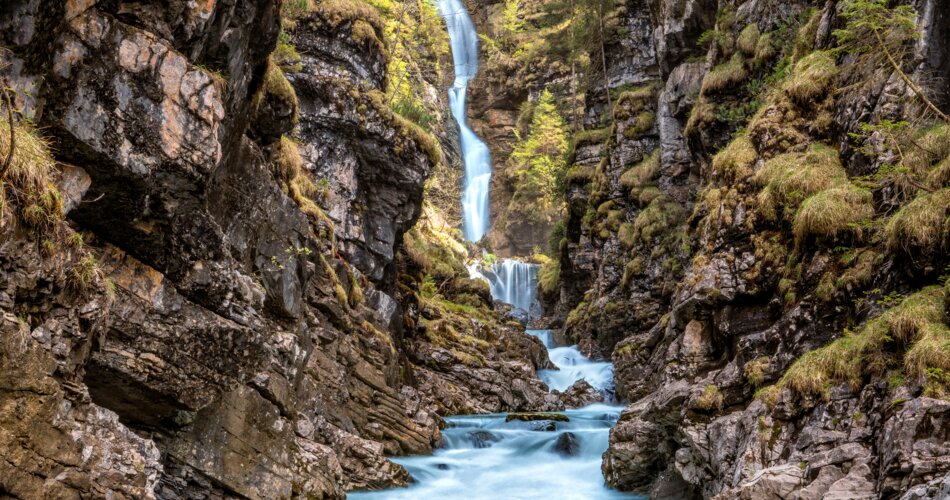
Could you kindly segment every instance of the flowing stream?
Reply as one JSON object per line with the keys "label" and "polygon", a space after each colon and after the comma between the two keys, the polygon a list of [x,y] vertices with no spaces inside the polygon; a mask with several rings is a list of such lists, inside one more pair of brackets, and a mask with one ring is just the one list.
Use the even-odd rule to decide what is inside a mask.
{"label": "flowing stream", "polygon": [[[622,407],[605,404],[595,404],[579,408],[556,413],[567,417],[568,421],[543,420],[526,422],[518,420],[506,421],[507,414],[475,415],[447,417],[442,446],[430,456],[399,457],[391,459],[407,468],[415,481],[410,487],[373,492],[350,493],[350,498],[364,500],[442,499],[479,500],[497,499],[538,500],[561,499],[570,500],[620,499],[643,498],[609,489],[605,485],[600,467],[603,452],[607,449],[610,428],[616,423]],[[566,388],[582,377],[597,389],[612,391],[611,363],[586,360],[575,347],[555,347],[550,330],[528,330],[547,345],[553,363],[561,370],[542,370],[539,376],[553,388]]]}
{"label": "flowing stream", "polygon": [[[408,487],[381,491],[351,493],[350,498],[363,500],[436,499],[484,500],[493,499],[546,500],[551,499],[584,500],[624,498],[642,498],[606,488],[600,468],[603,452],[607,449],[610,429],[616,422],[623,407],[606,404],[595,404],[555,413],[568,419],[561,422],[557,417],[535,421],[507,420],[508,414],[474,415],[447,417],[441,447],[429,456],[398,457],[391,460],[404,466],[413,477],[414,483]],[[552,389],[563,391],[582,378],[609,396],[613,392],[612,363],[588,360],[575,346],[556,346],[551,330],[527,330],[544,344],[557,370],[540,370],[539,377]],[[521,279],[502,279],[492,283],[492,292],[496,299],[530,305],[535,300],[536,278],[522,279],[537,272],[516,261],[503,261],[493,266],[494,276],[506,268]]]}
{"label": "flowing stream", "polygon": [[478,36],[468,13],[460,0],[438,0],[437,5],[446,23],[454,62],[455,78],[453,85],[448,90],[450,109],[460,129],[460,143],[465,172],[465,179],[462,198],[464,236],[469,241],[479,241],[487,230],[489,222],[489,187],[492,170],[490,153],[487,146],[467,125],[467,115],[466,96],[469,81],[475,76],[478,68]]}

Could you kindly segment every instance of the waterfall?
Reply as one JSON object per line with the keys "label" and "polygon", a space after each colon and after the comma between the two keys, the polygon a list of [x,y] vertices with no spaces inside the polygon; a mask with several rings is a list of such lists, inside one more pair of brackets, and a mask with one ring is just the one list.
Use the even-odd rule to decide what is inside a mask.
{"label": "waterfall", "polygon": [[538,278],[539,265],[527,263],[514,259],[504,259],[493,264],[487,270],[476,263],[469,267],[470,277],[483,279],[489,282],[492,297],[523,311],[528,314],[529,318],[536,317],[540,311],[540,305],[537,300]]}
{"label": "waterfall", "polygon": [[489,220],[489,187],[491,175],[491,160],[488,146],[467,126],[466,97],[468,83],[476,74],[478,67],[478,36],[473,24],[461,0],[438,0],[438,8],[446,23],[454,62],[455,81],[448,91],[451,112],[459,126],[461,150],[465,172],[465,179],[462,197],[463,227],[464,236],[469,241],[479,241],[487,231]]}
{"label": "waterfall", "polygon": [[[397,457],[391,460],[404,466],[415,480],[408,488],[369,492],[351,492],[347,498],[362,500],[384,500],[428,498],[470,500],[505,498],[516,499],[552,498],[585,500],[590,499],[644,498],[606,488],[601,471],[601,458],[608,446],[610,430],[618,420],[622,407],[599,403],[576,409],[569,409],[541,420],[523,421],[505,414],[446,417],[442,446],[430,456]],[[451,111],[459,125],[465,170],[465,184],[462,199],[465,238],[477,242],[486,233],[488,222],[488,192],[491,169],[488,149],[466,124],[465,96],[468,83],[477,70],[477,36],[471,21],[460,0],[438,0],[439,9],[447,24],[455,65],[456,79],[449,91]],[[528,318],[537,317],[540,309],[537,297],[539,265],[506,258],[486,268],[478,263],[469,265],[470,276],[489,281],[493,298],[510,304]],[[563,391],[582,378],[609,397],[613,391],[613,368],[611,362],[595,362],[584,357],[575,346],[557,347],[551,330],[528,330],[542,341],[556,370],[541,370],[538,375],[553,390]]]}

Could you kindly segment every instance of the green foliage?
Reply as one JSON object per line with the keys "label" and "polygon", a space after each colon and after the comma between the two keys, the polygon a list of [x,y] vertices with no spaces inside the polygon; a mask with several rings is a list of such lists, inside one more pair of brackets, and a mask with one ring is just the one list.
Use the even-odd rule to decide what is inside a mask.
{"label": "green foliage", "polygon": [[433,3],[427,0],[408,1],[380,0],[385,25],[384,37],[390,50],[387,71],[387,104],[395,113],[429,132],[436,120],[434,112],[427,108],[421,97],[425,94],[425,82],[422,76],[428,68],[433,68],[438,76],[441,72],[440,62],[449,52],[447,36],[440,16]]}
{"label": "green foliage", "polygon": [[940,110],[927,96],[924,90],[903,69],[904,63],[912,48],[912,42],[920,37],[921,33],[917,25],[917,14],[911,4],[900,4],[892,6],[888,0],[844,0],[840,6],[841,16],[848,21],[844,27],[833,32],[841,49],[855,55],[855,64],[863,64],[873,68],[888,67],[900,77],[928,109],[950,125],[950,117]]}
{"label": "green foliage", "polygon": [[504,0],[500,27],[504,39],[514,41],[516,37],[524,31],[525,24],[522,16],[520,2],[519,0]]}
{"label": "green foliage", "polygon": [[887,49],[894,53],[902,53],[907,42],[920,37],[916,22],[917,15],[912,5],[907,4],[891,6],[889,0],[844,0],[840,6],[841,16],[847,20],[846,27],[833,31],[840,47],[850,52],[863,55],[872,54],[876,57],[880,57],[881,48]]}
{"label": "green foliage", "polygon": [[560,195],[567,167],[567,155],[569,148],[567,124],[558,111],[552,94],[545,89],[534,111],[528,135],[516,141],[510,159],[514,181],[514,191],[509,206],[509,217],[540,223],[553,223],[560,215],[562,204]]}

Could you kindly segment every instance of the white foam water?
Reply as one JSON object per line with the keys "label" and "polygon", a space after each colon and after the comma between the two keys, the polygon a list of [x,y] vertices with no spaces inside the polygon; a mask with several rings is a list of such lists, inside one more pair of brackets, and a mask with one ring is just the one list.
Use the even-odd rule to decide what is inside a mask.
{"label": "white foam water", "polygon": [[[598,499],[643,498],[606,488],[600,467],[602,456],[608,445],[609,431],[616,421],[623,407],[604,404],[594,404],[582,408],[557,412],[568,417],[567,423],[549,420],[530,422],[515,420],[506,423],[506,414],[447,417],[442,446],[430,456],[403,457],[391,459],[407,468],[415,482],[410,487],[374,492],[350,493],[349,498],[364,500],[441,499],[452,500],[537,499],[594,500]],[[579,352],[576,346],[557,347],[551,330],[527,330],[548,347],[550,359],[560,370],[542,370],[539,375],[551,389],[564,390],[582,378],[599,390],[613,392],[612,363],[590,361]],[[573,442],[572,454],[563,453],[564,441]]]}

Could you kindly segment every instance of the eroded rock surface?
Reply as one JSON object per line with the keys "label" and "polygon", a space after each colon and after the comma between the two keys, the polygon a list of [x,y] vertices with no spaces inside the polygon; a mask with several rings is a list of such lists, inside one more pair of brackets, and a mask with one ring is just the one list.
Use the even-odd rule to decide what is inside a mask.
{"label": "eroded rock surface", "polygon": [[[377,96],[386,85],[384,48],[351,38],[353,21],[330,23],[316,11],[298,22],[294,41],[304,54],[299,71],[288,74],[299,103],[266,93],[268,58],[279,36],[278,3],[269,0],[160,3],[16,0],[0,6],[0,43],[12,49],[4,54],[3,75],[17,91],[16,106],[51,138],[68,218],[62,230],[83,237],[43,244],[43,236],[4,216],[0,226],[0,494],[24,498],[340,498],[349,490],[406,484],[408,473],[385,456],[430,452],[440,439],[441,415],[457,412],[556,409],[561,404],[545,391],[535,372],[549,364],[544,349],[520,327],[509,325],[483,355],[481,366],[459,358],[455,344],[432,346],[418,326],[418,310],[395,286],[399,245],[420,214],[424,181],[440,158],[402,127]],[[292,134],[299,140],[304,173],[327,190],[320,202],[327,219],[303,209],[274,172],[281,134]],[[81,251],[94,254],[92,287],[75,288],[70,280]],[[490,329],[476,320],[472,329]]]}

